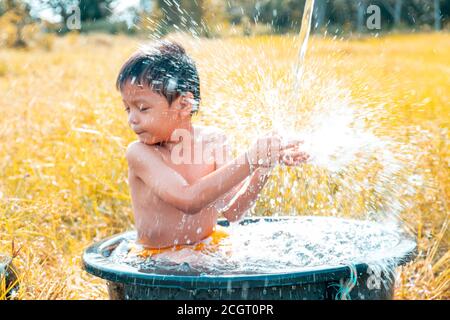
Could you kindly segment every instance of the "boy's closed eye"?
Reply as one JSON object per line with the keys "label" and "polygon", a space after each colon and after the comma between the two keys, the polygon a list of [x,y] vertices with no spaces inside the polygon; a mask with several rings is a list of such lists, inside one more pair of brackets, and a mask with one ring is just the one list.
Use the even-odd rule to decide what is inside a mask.
{"label": "boy's closed eye", "polygon": [[[139,109],[140,112],[143,112],[148,110],[152,108],[148,106],[140,106]],[[125,107],[124,110],[128,113],[130,112],[130,108],[129,107]]]}
{"label": "boy's closed eye", "polygon": [[139,103],[138,106],[139,111],[145,111],[151,108],[149,105],[143,103]]}

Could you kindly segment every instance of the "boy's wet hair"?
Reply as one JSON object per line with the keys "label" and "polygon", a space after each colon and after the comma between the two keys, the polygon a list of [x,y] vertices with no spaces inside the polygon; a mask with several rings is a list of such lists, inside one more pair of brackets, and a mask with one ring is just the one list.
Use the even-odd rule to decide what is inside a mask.
{"label": "boy's wet hair", "polygon": [[180,44],[165,40],[161,40],[152,46],[142,47],[126,61],[119,73],[116,83],[116,88],[121,91],[126,82],[130,80],[132,84],[147,86],[155,92],[166,97],[169,105],[183,93],[190,92],[195,96],[192,105],[192,113],[197,112],[200,101],[200,84],[199,77],[195,63],[186,53],[184,48]]}

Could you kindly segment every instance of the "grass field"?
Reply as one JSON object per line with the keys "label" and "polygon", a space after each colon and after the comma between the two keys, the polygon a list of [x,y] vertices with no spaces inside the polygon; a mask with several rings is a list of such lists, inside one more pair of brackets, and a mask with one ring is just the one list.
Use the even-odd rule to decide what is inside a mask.
{"label": "grass field", "polygon": [[[133,221],[127,179],[127,166],[124,156],[126,145],[135,139],[127,124],[119,93],[113,87],[120,65],[141,43],[138,39],[97,35],[83,36],[69,35],[57,39],[51,51],[39,50],[21,51],[0,48],[0,193],[0,252],[18,251],[14,261],[20,273],[21,286],[19,299],[107,299],[106,287],[103,281],[86,274],[80,267],[82,250],[92,242],[133,227]],[[395,297],[399,299],[450,299],[450,259],[448,221],[449,176],[450,64],[450,34],[437,34],[395,35],[385,37],[349,40],[313,39],[307,61],[316,75],[317,83],[332,78],[348,89],[355,105],[373,111],[367,121],[377,134],[413,146],[414,173],[422,177],[423,183],[417,185],[414,194],[405,196],[411,205],[400,211],[400,217],[418,238],[419,255],[416,260],[401,269]],[[258,120],[262,128],[268,127],[271,113],[267,88],[278,87],[283,74],[294,64],[298,46],[293,38],[285,37],[234,38],[225,40],[202,40],[196,41],[177,36],[197,62],[200,74],[202,97],[201,111],[194,122],[219,126],[241,143],[248,143],[257,132],[254,121]],[[254,213],[268,215],[273,208],[280,212],[327,214],[331,208],[324,196],[316,195],[314,202],[306,191],[297,197],[281,192],[273,180],[258,202]],[[304,113],[313,107],[316,94],[328,95],[327,91],[318,86],[308,91],[304,106]],[[359,216],[347,205],[338,214],[344,216]],[[4,298],[4,291],[0,290],[0,298]]]}

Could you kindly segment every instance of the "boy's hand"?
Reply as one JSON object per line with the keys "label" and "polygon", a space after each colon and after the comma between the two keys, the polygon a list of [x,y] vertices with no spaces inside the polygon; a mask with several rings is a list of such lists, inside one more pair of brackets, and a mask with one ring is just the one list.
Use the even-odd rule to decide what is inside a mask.
{"label": "boy's hand", "polygon": [[300,144],[304,143],[302,142],[304,141],[295,141],[297,142],[292,142],[287,145],[286,147],[282,148],[280,156],[280,163],[281,165],[292,166],[297,166],[308,161],[310,157],[306,152],[300,150]]}
{"label": "boy's hand", "polygon": [[287,144],[283,144],[282,137],[275,131],[259,138],[254,146],[249,151],[249,160],[253,167],[258,167],[271,168],[279,164],[290,166],[296,166],[307,161],[309,157],[305,152],[300,151],[300,145],[304,141],[296,140],[290,140]]}

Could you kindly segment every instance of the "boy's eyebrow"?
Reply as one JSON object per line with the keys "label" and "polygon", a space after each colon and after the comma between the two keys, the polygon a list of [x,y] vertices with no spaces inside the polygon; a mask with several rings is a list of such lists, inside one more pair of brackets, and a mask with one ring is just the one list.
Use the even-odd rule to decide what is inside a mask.
{"label": "boy's eyebrow", "polygon": [[[129,102],[131,102],[133,104],[140,103],[138,102],[145,103],[149,103],[149,101],[143,98],[135,98],[137,99],[131,98]],[[126,100],[124,99],[121,100],[125,103],[126,103]]]}

